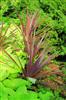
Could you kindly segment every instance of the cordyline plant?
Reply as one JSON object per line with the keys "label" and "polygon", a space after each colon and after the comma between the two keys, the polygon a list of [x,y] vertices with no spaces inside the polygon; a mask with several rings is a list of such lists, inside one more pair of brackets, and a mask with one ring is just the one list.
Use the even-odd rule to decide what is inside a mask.
{"label": "cordyline plant", "polygon": [[50,45],[51,45],[48,40],[49,40],[50,35],[48,31],[49,31],[50,28],[45,27],[40,30],[39,27],[40,24],[38,24],[38,16],[39,18],[38,13],[37,11],[32,17],[27,14],[26,19],[26,25],[24,25],[20,16],[19,17],[21,24],[21,28],[22,34],[24,38],[25,50],[28,55],[28,63],[23,70],[23,75],[26,77],[31,77],[35,78],[38,73],[42,70],[44,66],[48,64],[51,60],[55,58],[57,55],[54,54],[50,55],[49,54],[49,53],[52,49]]}
{"label": "cordyline plant", "polygon": [[[51,30],[51,29],[47,27],[47,26],[41,29],[40,30],[39,25],[40,25],[42,24],[38,24],[38,13],[39,12],[35,13],[32,17],[27,14],[26,19],[26,25],[24,25],[20,16],[19,17],[21,24],[21,29],[20,27],[23,37],[24,37],[25,51],[28,55],[28,62],[24,69],[23,70],[23,74],[22,74],[25,78],[28,77],[35,78],[36,80],[37,78],[36,83],[39,84],[49,87],[54,90],[60,89],[62,91],[61,94],[64,90],[61,88],[65,86],[63,78],[61,78],[65,75],[63,73],[57,65],[51,64],[51,60],[58,56],[59,55],[54,53],[52,54],[51,55],[51,50],[53,49],[50,41],[48,40],[51,39],[51,33],[50,35],[49,30]],[[54,80],[51,80],[47,77],[55,75],[57,77],[52,79]],[[47,64],[48,66],[51,69],[49,70],[44,70],[44,68]],[[60,79],[59,77],[60,75]]]}
{"label": "cordyline plant", "polygon": [[[41,29],[40,28],[39,26],[41,26],[41,23],[38,23],[38,12],[36,12],[32,17],[27,14],[26,19],[26,24],[25,26],[22,22],[22,20],[20,16],[19,17],[21,23],[20,32],[21,32],[24,39],[25,49],[25,50],[28,55],[28,64],[24,67],[26,68],[22,68],[23,76],[26,77],[32,77],[36,78],[36,76],[39,72],[40,73],[44,66],[48,64],[51,60],[57,56],[56,54],[49,55],[49,54],[52,49],[50,42],[49,43],[50,36],[49,32],[50,28],[47,26]],[[9,27],[5,30],[7,31],[3,31],[4,26],[2,23],[0,30],[0,51],[3,51],[8,57],[9,58],[10,58],[13,63],[16,64],[17,67],[20,68],[22,67],[22,63],[19,57],[17,56],[16,51],[15,51],[14,55],[16,55],[16,57],[18,61],[18,63],[14,58],[11,53],[8,52],[8,48],[12,48],[12,46],[14,50],[16,50],[17,49],[15,45],[15,42],[17,46],[20,43],[17,40],[16,36],[15,31],[17,28],[17,27],[8,34]],[[4,63],[5,65],[5,62],[0,60],[0,62]],[[17,48],[20,49],[22,48]],[[11,66],[10,64],[9,66]]]}

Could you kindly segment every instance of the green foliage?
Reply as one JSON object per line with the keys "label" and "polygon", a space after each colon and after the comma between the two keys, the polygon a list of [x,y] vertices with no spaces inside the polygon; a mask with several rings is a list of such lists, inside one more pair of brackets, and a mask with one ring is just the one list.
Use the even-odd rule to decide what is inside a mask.
{"label": "green foliage", "polygon": [[3,83],[6,87],[14,89],[14,90],[20,86],[24,86],[28,85],[28,81],[18,78],[19,79],[7,79],[3,81]]}
{"label": "green foliage", "polygon": [[52,91],[46,88],[42,87],[38,88],[38,91],[36,92],[32,91],[28,89],[28,85],[29,86],[33,83],[31,83],[28,81],[23,79],[17,78],[13,79],[15,78],[11,79],[12,80],[8,79],[3,80],[5,81],[0,82],[0,99],[3,100],[15,100],[13,99],[18,100],[45,100],[43,99],[47,100],[51,100],[52,97],[52,100],[60,100],[58,99],[63,100],[65,100],[59,96],[59,92],[55,92],[54,95]]}
{"label": "green foliage", "polygon": [[27,86],[31,84],[31,83],[25,80],[21,79],[17,79],[19,78],[15,79],[10,79],[12,80],[8,79],[7,79],[2,82],[0,82],[0,99],[4,100],[5,97],[5,100],[15,100],[13,99],[20,100],[33,100],[36,99],[34,100],[39,100],[38,97],[37,93],[27,90],[26,84]]}
{"label": "green foliage", "polygon": [[54,95],[55,95],[54,99],[57,100],[65,100],[65,99],[59,96],[59,92],[58,91],[54,91]]}
{"label": "green foliage", "polygon": [[41,100],[42,100],[46,99],[44,100],[52,100],[50,99],[54,96],[53,95],[51,92],[47,92],[43,95],[40,91],[39,96]]}
{"label": "green foliage", "polygon": [[[4,80],[5,79],[9,77],[10,79],[19,76],[19,73],[22,73],[21,66],[18,68],[18,66],[16,66],[16,64],[15,65],[13,61],[11,61],[10,57],[9,60],[8,60],[8,56],[4,56],[5,54],[4,53],[2,54],[0,53],[0,72],[1,74],[0,74],[0,81]],[[17,52],[17,54],[21,61],[22,61],[22,68],[24,68],[26,63],[26,61],[27,61],[26,54],[22,52]],[[19,61],[16,59],[16,57],[13,56],[11,56],[14,57],[14,59],[16,59],[16,61]],[[12,54],[13,55],[13,54]],[[7,61],[8,60],[8,61]]]}
{"label": "green foliage", "polygon": [[1,81],[8,77],[15,77],[20,73],[22,72],[22,66],[24,69],[25,63],[26,65],[27,58],[25,57],[27,57],[26,53],[23,52],[24,48],[24,45],[23,38],[20,33],[20,31],[16,25],[14,24],[13,26],[13,24],[6,26],[8,25],[2,24],[0,28],[0,73],[1,71],[0,79]]}
{"label": "green foliage", "polygon": [[61,47],[62,49],[61,55],[62,55],[66,54],[66,47],[62,45]]}
{"label": "green foliage", "polygon": [[[56,41],[56,45],[57,43],[56,48],[57,46],[56,52],[58,50],[61,55],[62,51],[65,55],[66,53],[63,51],[62,46],[62,45],[65,46],[65,37],[66,31],[65,33],[66,25],[66,21],[65,23],[66,19],[66,12],[65,14],[66,10],[66,6],[65,8],[66,1],[64,0],[53,0],[55,1],[51,0],[52,1],[48,0],[40,0],[41,9],[44,11],[44,14],[45,12],[48,17],[47,19],[47,24],[48,22],[51,26],[51,28],[52,26],[54,30],[52,31],[56,32],[55,35],[56,33],[58,37],[58,41]],[[49,19],[50,17],[50,20],[48,20]]]}

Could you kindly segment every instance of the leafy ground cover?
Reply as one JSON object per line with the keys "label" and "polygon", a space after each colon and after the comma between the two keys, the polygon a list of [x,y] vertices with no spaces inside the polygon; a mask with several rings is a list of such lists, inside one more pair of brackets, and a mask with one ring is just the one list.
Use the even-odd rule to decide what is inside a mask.
{"label": "leafy ground cover", "polygon": [[53,92],[49,89],[41,87],[36,90],[32,90],[32,85],[31,87],[32,83],[28,80],[27,80],[19,78],[14,78],[10,79],[11,78],[7,79],[6,79],[0,82],[0,99],[3,100],[15,100],[13,99],[20,100],[51,100],[52,97],[52,100],[60,100],[58,99],[63,100],[65,100],[61,97],[59,97],[59,93],[57,93],[57,92],[53,94]]}

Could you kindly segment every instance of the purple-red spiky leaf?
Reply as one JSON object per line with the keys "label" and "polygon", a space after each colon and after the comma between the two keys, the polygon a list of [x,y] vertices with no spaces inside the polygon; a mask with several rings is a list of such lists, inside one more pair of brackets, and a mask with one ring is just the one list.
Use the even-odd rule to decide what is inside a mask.
{"label": "purple-red spiky leaf", "polygon": [[26,27],[26,34],[27,38],[28,38],[30,31],[30,26],[31,20],[29,16],[28,17],[28,13],[26,17],[27,22]]}

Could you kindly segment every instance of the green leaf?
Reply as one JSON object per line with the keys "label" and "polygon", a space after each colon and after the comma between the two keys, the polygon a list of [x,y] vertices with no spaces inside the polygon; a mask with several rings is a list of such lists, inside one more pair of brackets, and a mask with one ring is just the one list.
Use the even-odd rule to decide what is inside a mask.
{"label": "green leaf", "polygon": [[0,100],[8,100],[8,95],[5,90],[6,90],[6,88],[2,83],[1,81],[0,84]]}
{"label": "green leaf", "polygon": [[7,87],[14,89],[15,89],[21,86],[25,86],[29,84],[28,81],[18,78],[14,79],[7,79],[3,81],[3,84]]}
{"label": "green leaf", "polygon": [[47,92],[44,94],[43,95],[40,91],[39,96],[41,100],[51,100],[52,97],[53,99],[53,94],[51,92]]}
{"label": "green leaf", "polygon": [[16,100],[39,100],[37,97],[36,93],[30,93],[32,92],[28,93],[22,93],[20,92],[16,94],[15,97]]}

